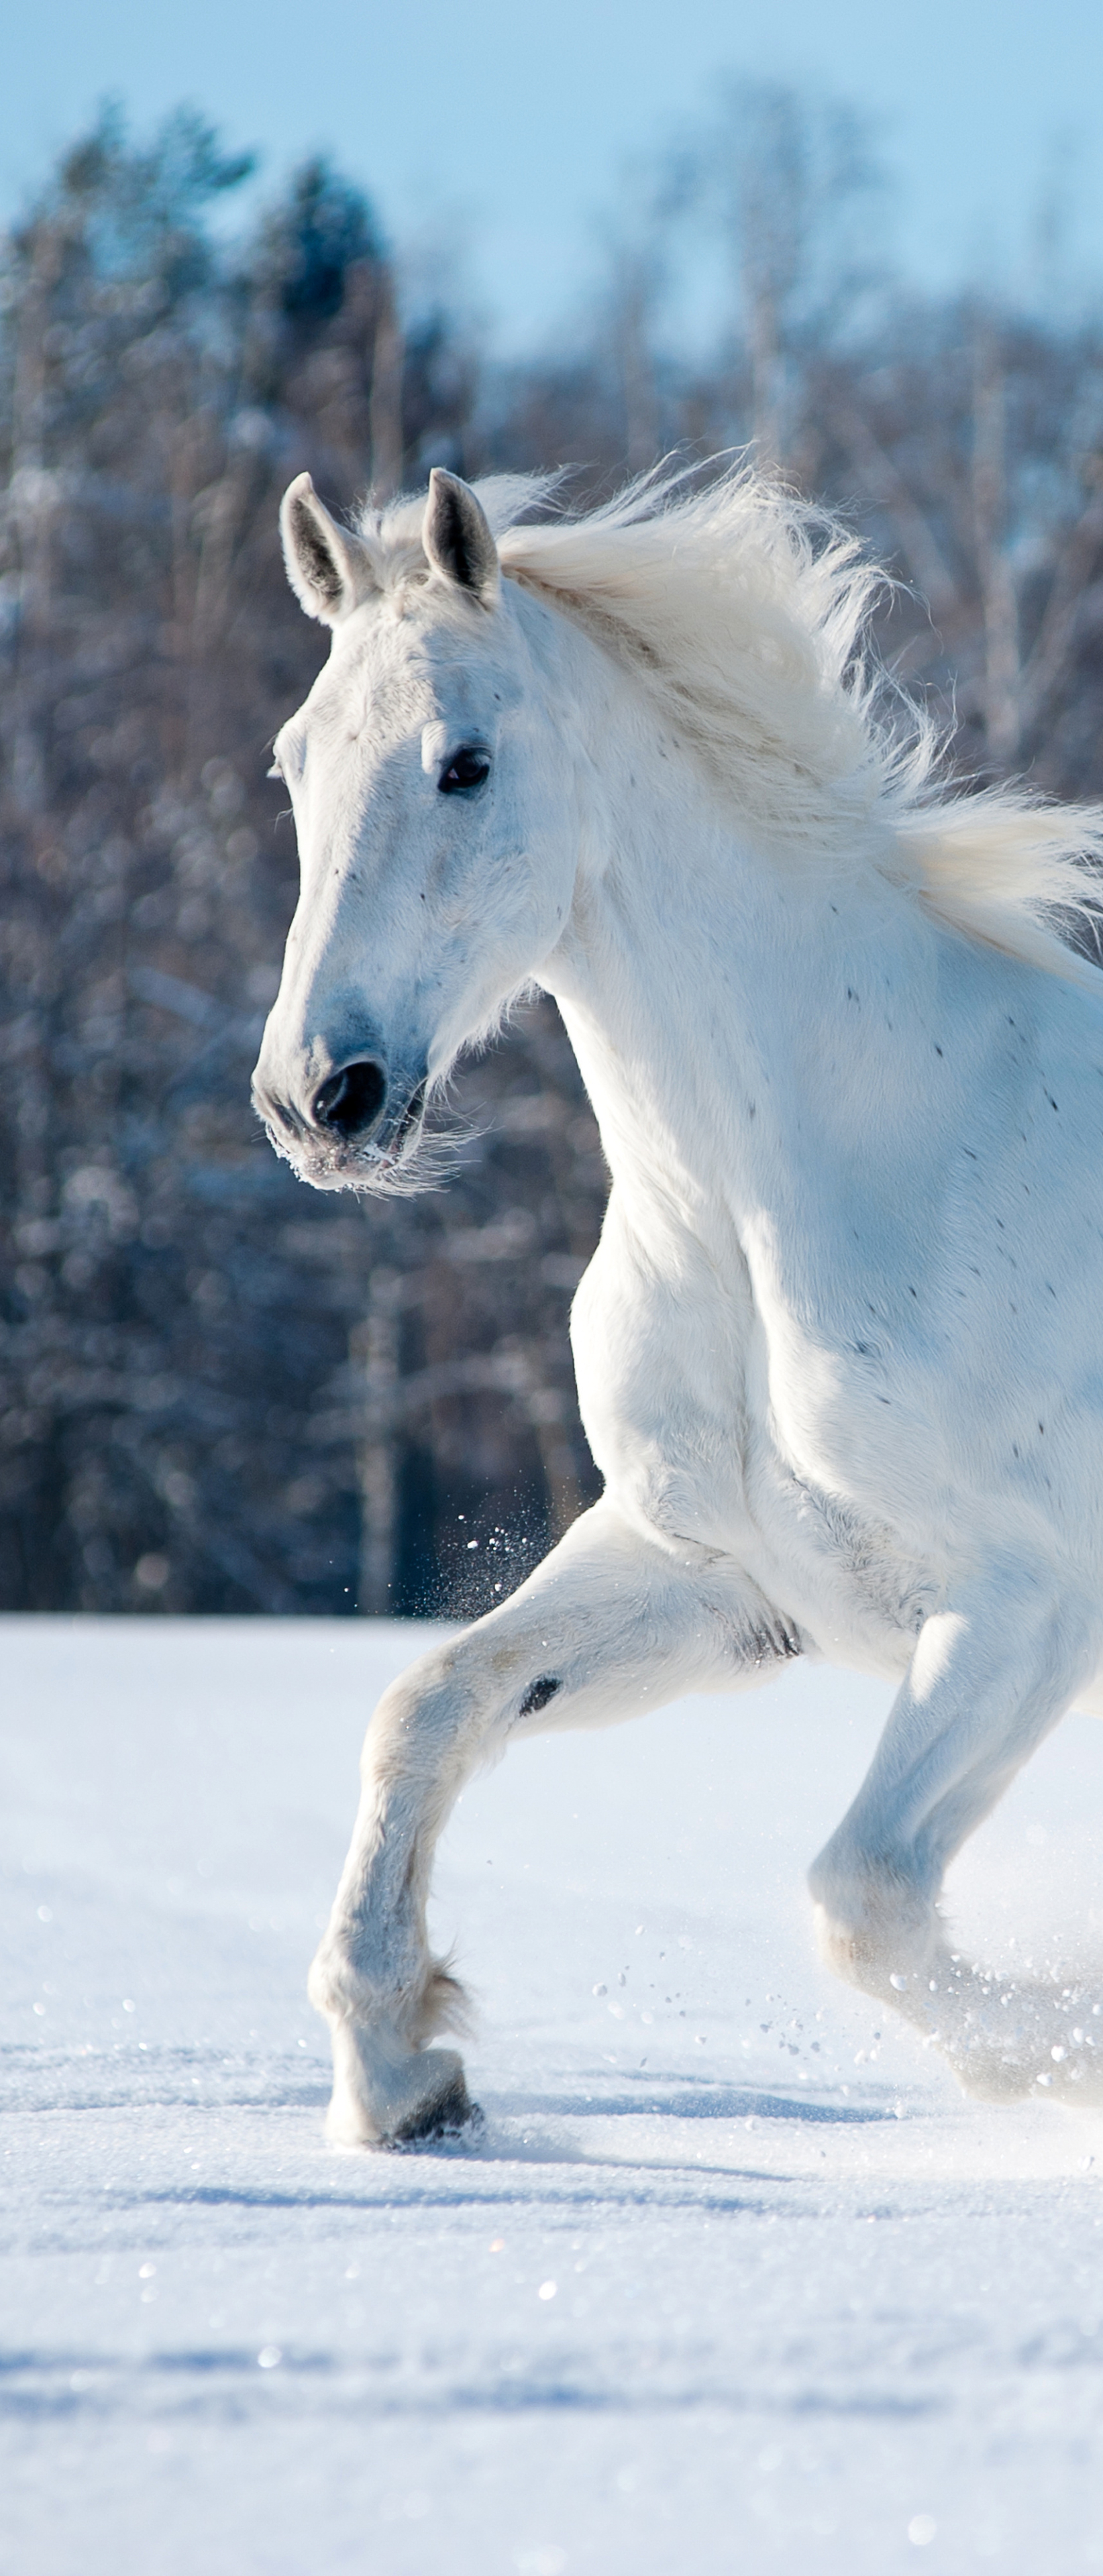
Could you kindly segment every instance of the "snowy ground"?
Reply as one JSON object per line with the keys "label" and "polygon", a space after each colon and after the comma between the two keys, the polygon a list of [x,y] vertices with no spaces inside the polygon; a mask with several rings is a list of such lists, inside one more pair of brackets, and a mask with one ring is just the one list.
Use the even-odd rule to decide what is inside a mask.
{"label": "snowy ground", "polygon": [[[722,2576],[996,2568],[1052,2576],[1103,2567],[1103,2120],[1043,2103],[1005,2112],[968,2107],[914,2039],[826,1980],[812,1958],[801,1873],[857,1785],[887,1698],[879,1685],[808,1670],[746,1700],[689,1702],[632,1728],[527,1745],[467,1794],[447,1839],[439,1880],[438,1935],[453,1935],[483,2016],[468,2068],[488,2125],[474,2148],[343,2156],[323,2146],[326,2038],[304,2002],[304,1974],[344,1848],[363,1719],[375,1691],[421,1644],[415,1628],[364,1624],[2,1620],[2,2287],[0,2291],[0,2568],[13,2576]],[[1103,1726],[1070,1717],[957,1867],[957,1923],[996,1957],[1090,1952],[1103,1814]]]}

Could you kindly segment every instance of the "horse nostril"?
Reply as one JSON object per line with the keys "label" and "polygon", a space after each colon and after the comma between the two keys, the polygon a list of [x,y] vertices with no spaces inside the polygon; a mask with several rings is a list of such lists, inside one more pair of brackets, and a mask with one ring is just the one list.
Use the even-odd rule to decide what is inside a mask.
{"label": "horse nostril", "polygon": [[311,1108],[315,1125],[331,1130],[346,1140],[365,1135],[378,1124],[386,1098],[387,1080],[384,1067],[375,1060],[356,1060],[328,1078],[318,1090]]}

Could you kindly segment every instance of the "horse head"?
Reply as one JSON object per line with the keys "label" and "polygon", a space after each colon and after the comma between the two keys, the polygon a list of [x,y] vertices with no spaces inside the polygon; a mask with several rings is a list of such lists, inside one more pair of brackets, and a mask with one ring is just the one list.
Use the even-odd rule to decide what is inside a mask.
{"label": "horse head", "polygon": [[305,611],[332,629],[331,654],[303,705],[277,735],[274,764],[290,790],[300,855],[301,891],[253,1082],[253,1100],[278,1151],[317,1187],[392,1187],[416,1151],[428,1095],[468,1039],[489,1027],[558,941],[571,906],[577,846],[571,757],[533,641],[552,621],[502,580],[495,538],[475,490],[436,468],[420,526],[403,510],[355,535],[334,523],[303,473],[283,500],[282,531],[289,579]]}

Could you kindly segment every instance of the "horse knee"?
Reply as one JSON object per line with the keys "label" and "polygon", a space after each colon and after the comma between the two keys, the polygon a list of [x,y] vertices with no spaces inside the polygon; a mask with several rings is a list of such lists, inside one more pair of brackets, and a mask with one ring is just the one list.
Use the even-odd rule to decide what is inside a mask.
{"label": "horse knee", "polygon": [[361,1758],[361,1776],[364,1781],[377,1780],[381,1772],[406,1773],[413,1758],[420,1773],[436,1744],[446,1748],[465,1712],[462,1693],[456,1689],[456,1647],[451,1645],[432,1650],[390,1683],[377,1702],[366,1733]]}
{"label": "horse knee", "polygon": [[366,1732],[360,1764],[362,1802],[386,1818],[388,1839],[404,1846],[435,1841],[459,1790],[486,1755],[500,1714],[501,1690],[494,1687],[496,1677],[469,1632],[430,1652],[388,1686],[378,1702]]}

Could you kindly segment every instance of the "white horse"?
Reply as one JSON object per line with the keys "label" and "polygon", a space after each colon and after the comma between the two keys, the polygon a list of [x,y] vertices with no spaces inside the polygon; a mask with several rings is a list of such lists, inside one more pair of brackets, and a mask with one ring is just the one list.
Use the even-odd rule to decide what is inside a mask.
{"label": "white horse", "polygon": [[600,1246],[574,1301],[572,1332],[582,1415],[606,1491],[508,1602],[417,1662],[383,1697],[367,1733],[355,1836],[309,1989],[332,2028],[336,2077],[328,2131],[339,2142],[393,2142],[461,2122],[470,2112],[459,2055],[428,2043],[462,2021],[462,1990],[426,1944],[425,1911],[433,1846],[463,1782],[516,1734],[623,1719],[684,1692],[752,1686],[803,1652],[898,1678],[899,1691],[866,1782],[810,1874],[819,1941],[833,1968],[913,2021],[978,2094],[1018,2097],[1042,2077],[1078,2099],[1103,2097],[1103,2020],[1054,2023],[1054,1988],[1015,1989],[953,1955],[937,1901],[946,1864],[1070,1703],[1103,1711],[1103,975],[1063,938],[1103,845],[1103,813],[1040,808],[1023,795],[940,793],[920,719],[903,750],[858,647],[872,578],[841,531],[747,472],[700,491],[655,479],[588,517],[521,523],[538,487],[498,479],[474,489],[436,470],[427,497],[338,528],[301,475],[283,504],[287,570],[304,608],[333,628],[328,664],[275,746],[297,819],[303,886],[255,1078],[255,1101],[279,1152],[320,1188],[400,1188],[415,1169],[426,1103],[462,1050],[532,984],[556,996],[599,1120],[613,1185]]}

